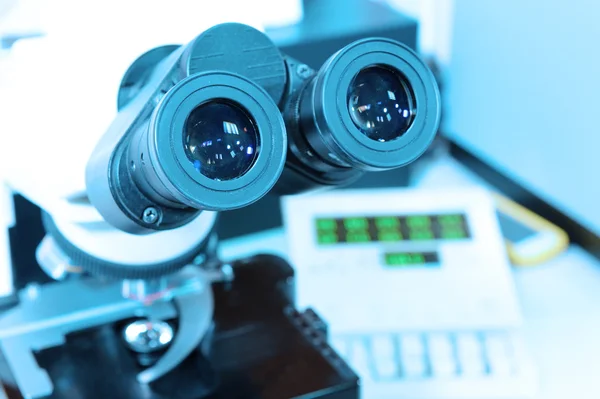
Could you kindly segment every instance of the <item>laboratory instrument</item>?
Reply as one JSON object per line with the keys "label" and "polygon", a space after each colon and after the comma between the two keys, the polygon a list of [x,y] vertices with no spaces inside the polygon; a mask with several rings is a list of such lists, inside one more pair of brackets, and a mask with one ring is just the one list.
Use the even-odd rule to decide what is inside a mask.
{"label": "laboratory instrument", "polygon": [[[28,157],[6,155],[12,166],[3,177],[10,195],[19,195],[39,207],[46,234],[34,251],[38,265],[52,282],[31,281],[16,295],[17,303],[0,314],[0,347],[8,371],[3,378],[12,396],[28,398],[63,397],[75,394],[85,397],[201,398],[224,397],[290,398],[295,397],[357,397],[357,377],[326,342],[327,326],[315,310],[296,311],[292,266],[275,257],[259,256],[224,263],[217,258],[218,238],[214,232],[218,212],[247,206],[270,192],[281,195],[342,186],[368,172],[403,167],[423,154],[436,134],[440,116],[439,92],[432,74],[423,61],[409,48],[391,39],[364,38],[339,50],[317,71],[283,54],[264,33],[243,24],[227,23],[211,27],[185,45],[161,45],[124,58],[133,60],[121,72],[120,83],[112,88],[96,74],[85,91],[91,102],[76,101],[66,116],[57,96],[83,88],[76,84],[57,92],[43,91],[31,99],[20,86],[37,82],[25,65],[0,100],[11,109],[0,128],[18,137],[35,137],[39,146],[10,146],[12,152],[25,151]],[[104,112],[106,104],[91,108],[92,98],[108,98],[102,91],[114,91],[113,113]],[[26,236],[27,221],[14,214],[7,220]],[[46,168],[19,168],[30,159],[45,160]],[[10,281],[17,265],[10,264],[4,275]],[[72,83],[85,70],[69,71]],[[118,66],[120,53],[115,46],[112,53]],[[105,73],[119,69],[107,63]],[[25,118],[34,109],[37,118]],[[11,249],[20,239],[12,237]],[[56,130],[56,138],[44,134]]]}

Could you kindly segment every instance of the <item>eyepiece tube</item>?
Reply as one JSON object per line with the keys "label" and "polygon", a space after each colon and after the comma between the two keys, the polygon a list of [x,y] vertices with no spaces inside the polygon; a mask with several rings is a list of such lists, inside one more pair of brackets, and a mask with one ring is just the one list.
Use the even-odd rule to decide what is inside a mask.
{"label": "eyepiece tube", "polygon": [[400,43],[387,39],[374,38],[358,41],[347,46],[332,56],[315,75],[312,81],[305,89],[300,102],[300,126],[306,141],[323,162],[342,168],[353,168],[365,171],[380,171],[404,166],[418,158],[431,143],[436,134],[440,119],[440,98],[435,78],[427,66],[412,50]]}
{"label": "eyepiece tube", "polygon": [[[136,233],[164,229],[171,229],[187,223],[194,218],[199,210],[220,211],[244,207],[263,197],[276,183],[284,167],[287,142],[283,118],[272,98],[256,83],[232,72],[216,71],[195,74],[176,83],[156,104],[147,118],[143,118],[133,131],[118,144],[113,152],[108,176],[112,198],[116,206],[108,203],[107,212],[125,213],[127,218],[120,218],[119,228]],[[151,221],[144,220],[143,213],[149,207],[155,209],[159,216]]]}
{"label": "eyepiece tube", "polygon": [[129,151],[129,161],[136,183],[152,198],[167,205],[178,204],[196,209],[213,210],[234,209],[248,205],[265,195],[275,183],[283,168],[286,142],[285,127],[277,107],[268,95],[255,83],[238,75],[222,72],[213,72],[194,75],[180,82],[166,94],[154,111],[146,129],[141,129]]}

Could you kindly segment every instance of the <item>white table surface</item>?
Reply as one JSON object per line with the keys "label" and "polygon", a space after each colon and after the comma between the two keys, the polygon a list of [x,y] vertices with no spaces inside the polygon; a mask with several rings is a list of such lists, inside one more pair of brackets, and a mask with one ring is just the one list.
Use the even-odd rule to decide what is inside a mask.
{"label": "white table surface", "polygon": [[[600,399],[600,262],[575,245],[571,245],[567,251],[545,264],[530,268],[514,269],[513,273],[524,317],[523,334],[539,375],[538,399]],[[225,241],[221,247],[221,254],[225,260],[256,253],[271,253],[286,257],[286,241],[283,229],[275,229],[261,233]],[[453,160],[444,159],[429,166],[421,181],[428,185],[445,184],[481,184]]]}

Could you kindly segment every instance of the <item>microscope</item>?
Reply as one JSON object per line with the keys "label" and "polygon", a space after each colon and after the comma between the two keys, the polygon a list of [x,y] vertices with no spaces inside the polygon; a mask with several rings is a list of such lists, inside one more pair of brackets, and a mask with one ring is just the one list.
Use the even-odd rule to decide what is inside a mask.
{"label": "microscope", "polygon": [[440,100],[436,81],[424,62],[410,49],[390,39],[365,38],[340,49],[317,71],[281,52],[264,33],[244,24],[226,23],[209,28],[186,45],[167,45],[147,50],[124,71],[116,99],[117,111],[86,162],[84,189],[61,202],[44,198],[32,184],[10,188],[40,205],[46,234],[36,249],[37,264],[54,282],[28,286],[18,294],[18,303],[0,314],[0,377],[9,397],[32,399],[51,398],[240,398],[255,399],[318,398],[359,398],[359,378],[328,344],[326,321],[319,318],[318,309],[296,309],[294,302],[294,270],[284,259],[264,254],[224,263],[217,255],[219,241],[215,231],[219,213],[248,206],[266,195],[291,195],[345,186],[367,173],[403,167],[421,156],[434,139],[440,119]]}

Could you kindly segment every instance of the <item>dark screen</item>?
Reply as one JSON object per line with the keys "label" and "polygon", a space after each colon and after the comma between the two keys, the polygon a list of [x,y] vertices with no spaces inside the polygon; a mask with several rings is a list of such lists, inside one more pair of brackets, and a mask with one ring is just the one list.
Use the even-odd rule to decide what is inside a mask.
{"label": "dark screen", "polygon": [[405,241],[452,240],[469,239],[471,236],[465,214],[438,214],[434,215],[424,214],[421,215],[358,216],[341,218],[331,217],[320,217],[315,220],[315,226],[317,233],[317,240],[319,245],[328,245],[342,243],[396,242]]}

